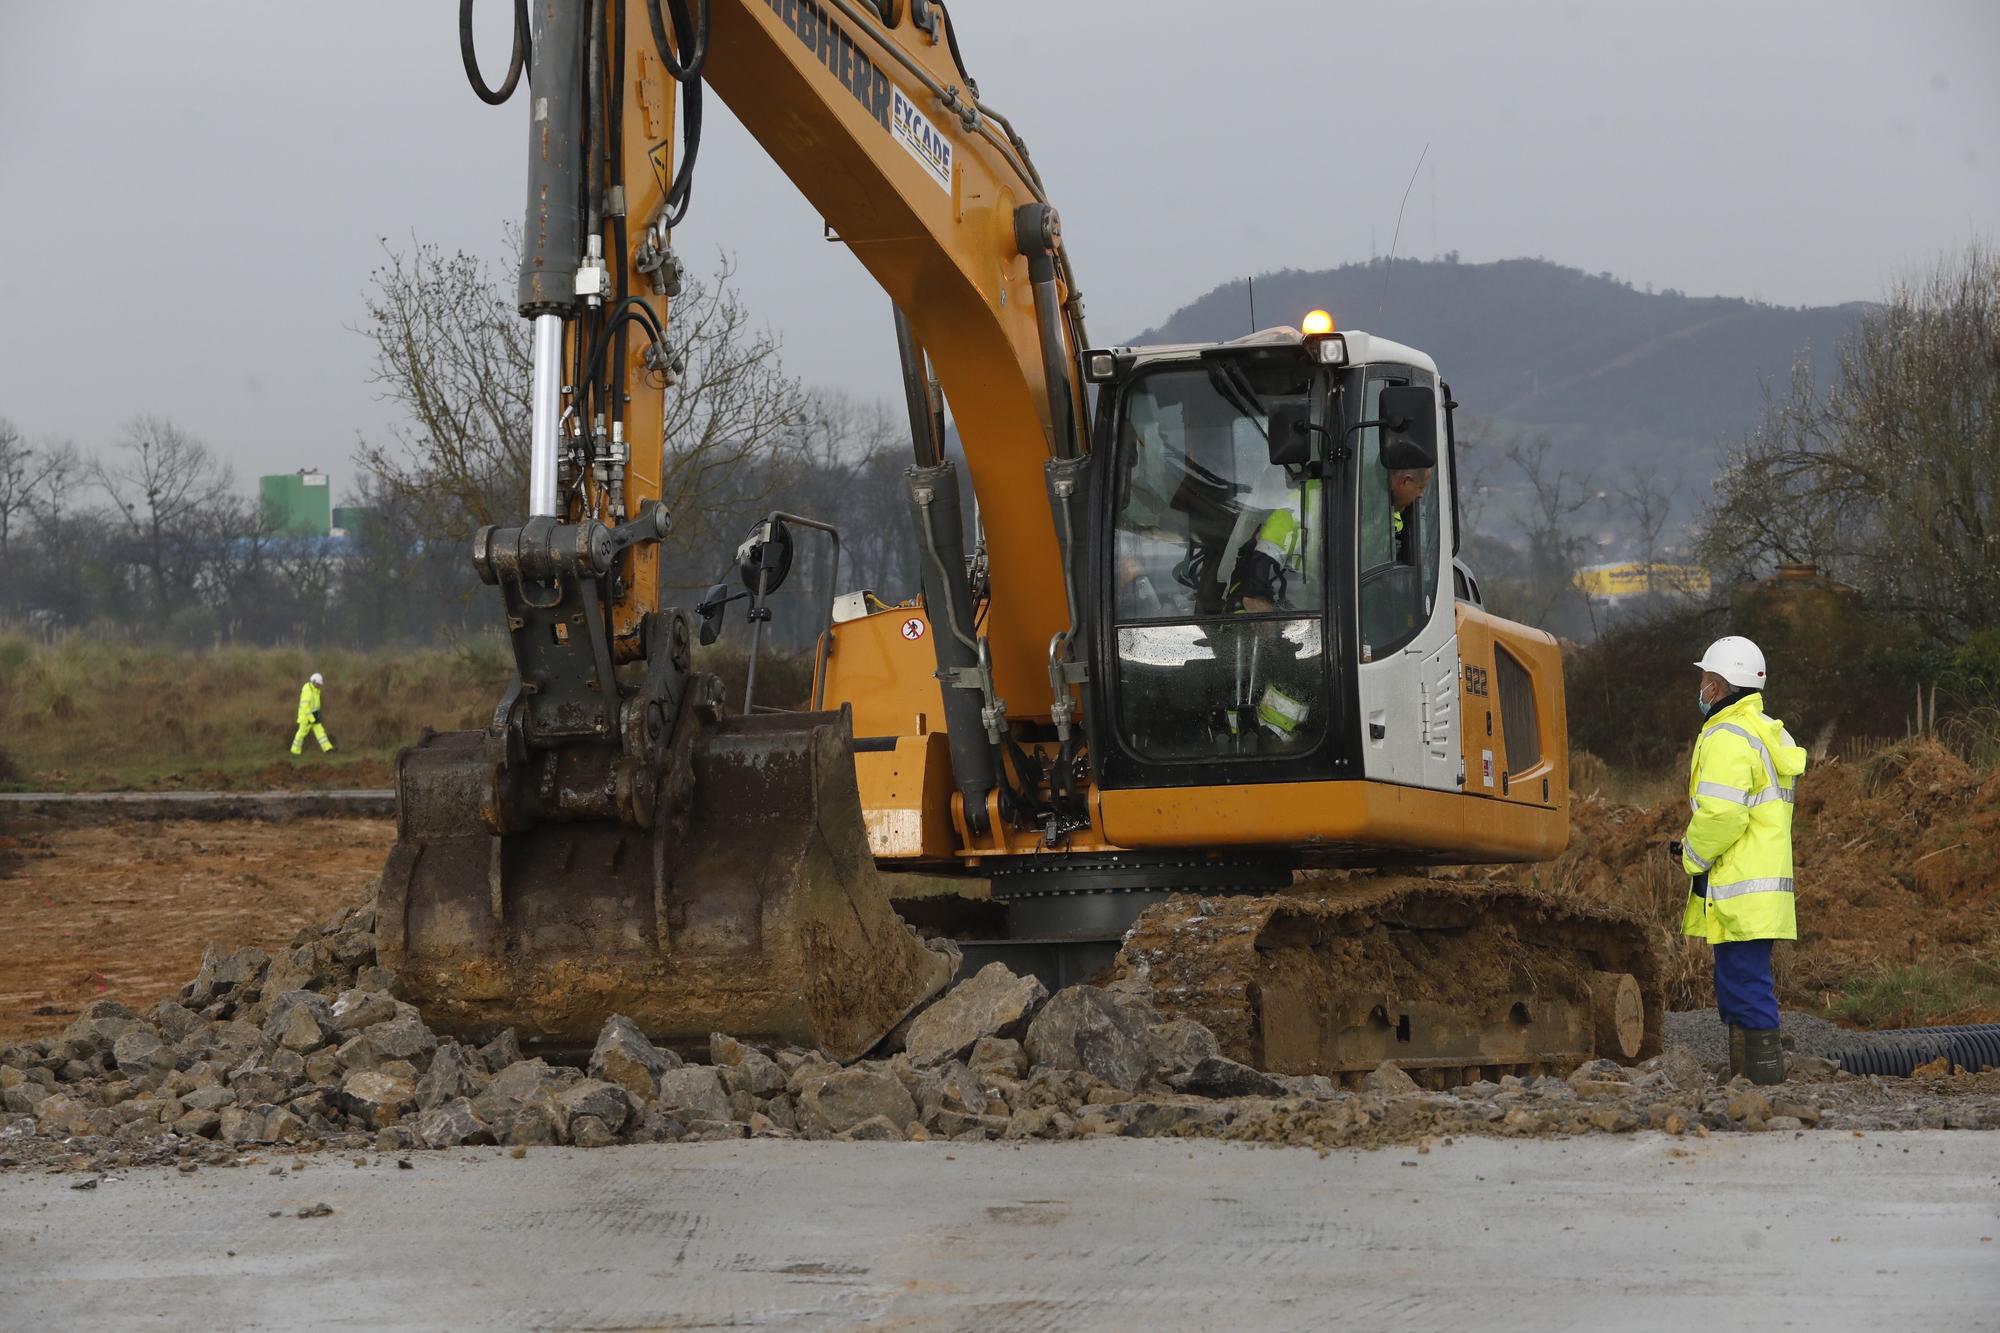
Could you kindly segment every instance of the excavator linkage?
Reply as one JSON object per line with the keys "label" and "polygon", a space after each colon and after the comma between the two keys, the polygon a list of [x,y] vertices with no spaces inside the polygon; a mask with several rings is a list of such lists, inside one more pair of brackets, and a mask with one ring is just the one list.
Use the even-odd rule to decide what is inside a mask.
{"label": "excavator linkage", "polygon": [[608,1015],[625,1014],[657,1041],[689,1048],[721,1030],[749,1040],[814,1046],[836,1060],[856,1059],[949,979],[950,966],[894,915],[863,838],[848,722],[842,712],[703,719],[686,749],[684,777],[668,772],[653,828],[636,828],[613,818],[539,822],[494,833],[512,773],[503,734],[472,732],[434,734],[398,757],[398,837],[381,879],[377,903],[382,962],[397,971],[399,988],[438,1030],[479,1040],[512,1026],[524,1044],[562,1051],[588,1049]]}

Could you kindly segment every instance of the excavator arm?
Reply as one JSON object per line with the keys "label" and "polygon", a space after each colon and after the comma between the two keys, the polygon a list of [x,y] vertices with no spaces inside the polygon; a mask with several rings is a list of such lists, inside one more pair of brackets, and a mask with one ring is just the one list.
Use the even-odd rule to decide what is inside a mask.
{"label": "excavator arm", "polygon": [[[530,94],[528,200],[518,306],[534,330],[527,519],[477,534],[473,563],[503,601],[517,676],[484,731],[431,735],[398,756],[399,835],[377,890],[381,954],[434,1024],[471,1035],[508,1026],[553,1047],[587,1044],[608,1013],[624,1012],[663,1039],[698,1042],[717,1029],[857,1056],[945,981],[948,968],[892,912],[865,842],[845,714],[725,715],[717,681],[692,665],[692,617],[660,600],[661,489],[676,445],[663,431],[677,356],[671,312],[679,274],[671,230],[687,207],[704,87],[720,95],[893,299],[917,445],[908,494],[926,557],[925,595],[950,631],[935,635],[956,773],[970,821],[982,823],[1010,718],[1070,720],[1073,677],[1061,672],[1078,600],[1059,523],[1081,465],[1080,318],[1056,220],[1018,136],[976,97],[939,4],[907,0],[517,0],[514,62],[500,90],[485,89],[469,47],[469,4],[460,11],[469,75],[486,100],[502,100],[525,74]],[[977,628],[933,373],[962,422],[995,572]]]}

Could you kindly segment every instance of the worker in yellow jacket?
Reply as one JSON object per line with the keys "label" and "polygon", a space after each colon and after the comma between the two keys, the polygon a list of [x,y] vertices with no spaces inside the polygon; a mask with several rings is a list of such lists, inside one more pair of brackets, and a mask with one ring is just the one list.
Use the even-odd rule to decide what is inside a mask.
{"label": "worker in yellow jacket", "polygon": [[301,755],[304,741],[309,733],[316,739],[323,753],[331,752],[334,747],[320,719],[323,679],[320,673],[314,672],[301,688],[296,716],[297,729],[289,751],[294,755]]}
{"label": "worker in yellow jacket", "polygon": [[1714,948],[1714,980],[1720,1017],[1730,1028],[1731,1069],[1759,1084],[1779,1084],[1785,1077],[1779,1017],[1771,959],[1774,940],[1797,938],[1791,830],[1797,777],[1805,771],[1807,755],[1780,722],[1763,713],[1764,655],[1750,639],[1732,635],[1713,642],[1696,666],[1703,672],[1698,696],[1705,721],[1694,748],[1689,783],[1691,815],[1684,837],[1670,848],[1693,882],[1683,919],[1683,934],[1707,939]]}

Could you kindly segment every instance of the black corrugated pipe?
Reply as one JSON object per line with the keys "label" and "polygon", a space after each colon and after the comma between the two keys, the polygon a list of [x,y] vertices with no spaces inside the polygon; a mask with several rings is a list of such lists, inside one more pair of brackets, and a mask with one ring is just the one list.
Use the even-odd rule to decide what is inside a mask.
{"label": "black corrugated pipe", "polygon": [[1918,1067],[1944,1057],[1954,1066],[1975,1072],[1986,1067],[2000,1068],[2000,1023],[1929,1027],[1875,1032],[1851,1046],[1828,1051],[1828,1058],[1839,1060],[1843,1068],[1855,1074],[1907,1077]]}

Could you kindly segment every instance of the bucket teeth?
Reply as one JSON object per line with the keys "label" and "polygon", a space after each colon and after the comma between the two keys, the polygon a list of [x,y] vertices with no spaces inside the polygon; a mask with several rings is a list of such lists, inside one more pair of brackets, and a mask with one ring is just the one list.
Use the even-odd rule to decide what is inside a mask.
{"label": "bucket teeth", "polygon": [[486,813],[498,807],[497,740],[480,733],[442,733],[405,752],[398,762],[399,830],[377,892],[383,962],[397,971],[401,988],[438,1030],[478,1038],[508,1027],[547,1046],[588,1048],[609,1015],[624,1014],[662,1044],[696,1046],[717,1030],[766,1043],[807,1045],[843,1062],[860,1056],[949,979],[950,964],[896,917],[865,844],[846,718],[838,712],[733,718],[705,725],[691,746],[688,800],[680,810],[662,809],[650,830],[611,820],[546,822],[496,836]]}

